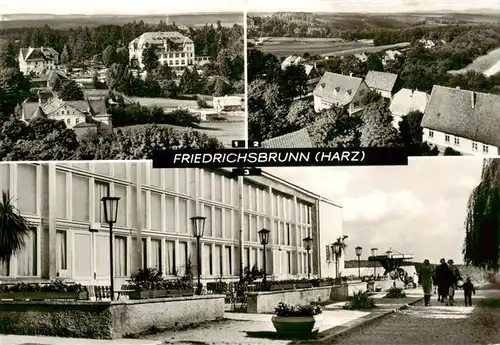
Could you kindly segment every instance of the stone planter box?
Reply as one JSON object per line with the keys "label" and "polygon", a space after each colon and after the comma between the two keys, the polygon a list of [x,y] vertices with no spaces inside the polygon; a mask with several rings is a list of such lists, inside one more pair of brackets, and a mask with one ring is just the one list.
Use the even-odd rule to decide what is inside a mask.
{"label": "stone planter box", "polygon": [[296,283],[295,285],[296,289],[300,289],[311,288],[313,287],[312,283]]}
{"label": "stone planter box", "polygon": [[319,282],[318,286],[320,287],[331,286],[332,284],[331,282],[327,281],[319,281]]}
{"label": "stone planter box", "polygon": [[319,331],[319,327],[322,320],[321,314],[314,316],[305,316],[287,317],[273,316],[272,321],[277,333],[281,336],[304,337],[308,337],[315,336]]}
{"label": "stone planter box", "polygon": [[4,299],[21,300],[52,300],[61,299],[84,300],[88,299],[88,292],[0,292],[0,300]]}
{"label": "stone planter box", "polygon": [[132,291],[129,294],[129,299],[149,299],[156,298],[173,297],[190,296],[194,296],[194,289],[193,288],[189,289],[185,289],[165,290],[154,290]]}

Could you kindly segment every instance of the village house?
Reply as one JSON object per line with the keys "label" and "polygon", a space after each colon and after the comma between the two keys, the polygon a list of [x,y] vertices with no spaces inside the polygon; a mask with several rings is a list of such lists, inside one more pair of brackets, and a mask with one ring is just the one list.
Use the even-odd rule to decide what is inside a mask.
{"label": "village house", "polygon": [[397,129],[399,129],[399,122],[409,113],[413,111],[419,111],[424,114],[428,102],[430,97],[427,93],[416,90],[414,90],[403,88],[396,93],[393,97],[390,106],[390,111],[393,118],[393,126]]}
{"label": "village house", "polygon": [[176,31],[169,32],[147,32],[136,38],[129,43],[129,59],[132,67],[136,67],[145,68],[142,59],[143,53],[148,47],[155,46],[157,49],[157,55],[160,64],[170,66],[172,70],[179,72],[183,71],[186,67],[195,65],[195,52],[194,43],[191,38],[187,37]]}
{"label": "village house", "polygon": [[22,73],[27,74],[36,69],[41,68],[49,70],[53,70],[58,68],[59,62],[59,53],[52,48],[48,47],[44,47],[36,48],[28,47],[30,48],[21,48],[19,54],[18,58],[19,68]]}
{"label": "village house", "polygon": [[30,78],[30,84],[33,89],[47,88],[51,90],[59,79],[60,84],[61,83],[69,80],[68,76],[60,70],[44,70],[43,72]]}
{"label": "village house", "polygon": [[25,101],[22,105],[22,111],[21,120],[27,122],[35,117],[44,116],[52,119],[64,121],[67,127],[74,130],[78,134],[82,134],[88,131],[106,132],[112,129],[112,122],[111,115],[107,113],[107,107],[104,99],[96,100],[64,101],[55,96],[49,97],[46,92],[40,92],[38,102],[31,102]]}
{"label": "village house", "polygon": [[361,78],[328,72],[326,72],[319,81],[314,91],[314,108],[316,112],[336,106],[347,106],[349,113],[352,114],[363,109],[364,106],[363,99],[370,90],[366,84]]}
{"label": "village house", "polygon": [[396,92],[401,88],[402,82],[398,75],[390,73],[375,71],[369,71],[365,78],[365,82],[371,90],[376,92],[380,94],[383,98],[391,99]]}
{"label": "village house", "polygon": [[396,60],[396,58],[403,54],[399,51],[397,50],[387,50],[384,55],[382,59],[382,64],[385,66],[392,61]]}
{"label": "village house", "polygon": [[497,95],[435,85],[433,89],[421,123],[423,130],[423,140],[432,145],[436,146],[441,150],[449,147],[466,155],[498,155],[500,144],[500,96]]}
{"label": "village house", "polygon": [[280,136],[263,141],[260,145],[264,148],[271,148],[275,149],[282,148],[312,148],[315,146],[311,139],[307,128],[303,128],[303,129],[296,131]]}
{"label": "village house", "polygon": [[218,111],[237,111],[242,110],[242,97],[238,96],[226,96],[228,95],[221,97],[214,97],[213,100],[213,108]]}

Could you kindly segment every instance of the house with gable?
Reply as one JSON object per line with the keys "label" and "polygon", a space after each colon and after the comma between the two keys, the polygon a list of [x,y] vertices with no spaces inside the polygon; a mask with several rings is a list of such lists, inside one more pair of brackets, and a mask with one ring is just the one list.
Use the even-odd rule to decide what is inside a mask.
{"label": "house with gable", "polygon": [[315,147],[312,141],[307,128],[302,129],[273,138],[264,141],[260,144],[264,148],[311,148]]}
{"label": "house with gable", "polygon": [[49,70],[45,69],[38,74],[30,78],[30,84],[33,89],[52,89],[58,80],[62,83],[69,80],[68,76],[60,70]]}
{"label": "house with gable", "polygon": [[369,71],[365,78],[365,82],[370,89],[380,94],[383,98],[391,99],[395,93],[401,89],[403,83],[399,76],[395,74],[383,72],[375,71]]}
{"label": "house with gable", "polygon": [[500,96],[492,94],[435,85],[432,90],[429,102],[424,113],[421,124],[424,141],[443,150],[449,147],[466,155],[484,155],[495,156],[499,154],[500,142]]}
{"label": "house with gable", "polygon": [[41,68],[49,70],[53,70],[58,68],[60,55],[57,51],[52,48],[48,47],[44,47],[34,48],[30,47],[28,48],[21,48],[19,54],[18,58],[19,68],[21,72],[25,74],[29,74],[30,72]]}
{"label": "house with gable", "polygon": [[316,112],[320,112],[321,110],[328,109],[335,105],[338,106],[346,106],[350,114],[356,113],[364,108],[363,99],[370,90],[362,78],[360,78],[329,72],[325,72],[316,86],[313,93],[314,97],[314,108]]}
{"label": "house with gable", "polygon": [[64,122],[68,128],[72,129],[79,134],[90,130],[98,132],[106,132],[112,129],[112,119],[110,114],[108,114],[106,104],[104,99],[94,100],[64,101],[55,96],[49,97],[43,92],[39,92],[39,102],[29,102],[25,101],[22,105],[22,110],[21,119],[26,122],[38,116],[45,116],[51,119],[59,120]]}
{"label": "house with gable", "polygon": [[428,102],[430,97],[427,93],[416,90],[413,90],[404,88],[395,93],[392,99],[389,107],[391,114],[393,117],[393,126],[397,129],[399,129],[399,122],[409,113],[413,111],[419,111],[424,114]]}

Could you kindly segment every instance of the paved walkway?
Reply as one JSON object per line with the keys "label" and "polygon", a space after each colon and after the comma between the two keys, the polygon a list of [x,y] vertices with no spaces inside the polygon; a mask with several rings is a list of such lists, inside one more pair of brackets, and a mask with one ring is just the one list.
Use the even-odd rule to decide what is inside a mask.
{"label": "paved walkway", "polygon": [[360,344],[383,345],[401,345],[442,344],[449,345],[492,344],[499,343],[500,309],[476,307],[479,301],[487,297],[500,297],[500,291],[484,290],[478,290],[477,296],[473,297],[473,307],[464,307],[463,291],[458,291],[455,306],[447,306],[438,302],[434,294],[430,307],[425,307],[420,303],[403,310],[398,311],[351,331],[343,336],[332,338],[322,343],[329,344],[356,345]]}
{"label": "paved walkway", "polygon": [[161,345],[163,341],[129,339],[107,340],[84,339],[55,337],[35,336],[7,335],[0,335],[0,345]]}

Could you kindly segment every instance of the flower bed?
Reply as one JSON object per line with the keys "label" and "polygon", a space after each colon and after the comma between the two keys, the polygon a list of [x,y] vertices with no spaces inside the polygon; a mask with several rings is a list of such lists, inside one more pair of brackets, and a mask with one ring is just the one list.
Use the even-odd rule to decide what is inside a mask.
{"label": "flower bed", "polygon": [[27,300],[65,299],[84,300],[88,299],[88,292],[86,287],[80,284],[66,283],[60,280],[56,280],[49,283],[20,283],[9,285],[10,284],[0,285],[0,299]]}
{"label": "flower bed", "polygon": [[129,287],[133,290],[129,294],[129,299],[144,299],[169,297],[192,296],[194,295],[194,291],[192,283],[190,280],[180,278],[176,279],[171,279],[169,280],[164,278],[162,272],[152,268],[148,268],[143,270],[141,268],[138,273],[132,276],[129,282]]}

